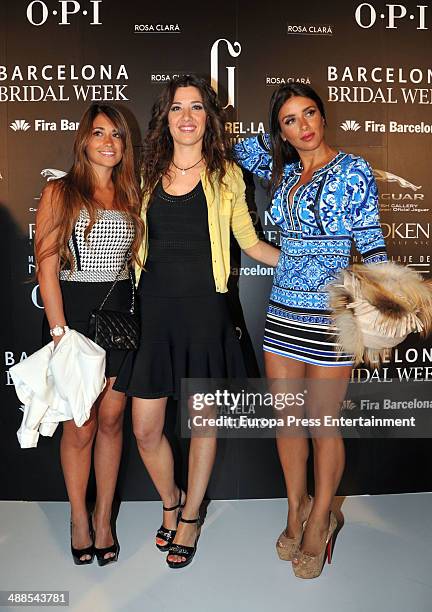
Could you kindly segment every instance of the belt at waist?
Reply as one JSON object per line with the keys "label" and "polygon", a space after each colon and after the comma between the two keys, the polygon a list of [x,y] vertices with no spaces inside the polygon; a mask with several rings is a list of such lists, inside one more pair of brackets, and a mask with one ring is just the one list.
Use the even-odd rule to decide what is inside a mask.
{"label": "belt at waist", "polygon": [[119,281],[129,279],[129,271],[125,268],[121,273],[117,270],[73,270],[62,269],[59,274],[59,280],[64,281],[87,282],[108,282],[117,280]]}
{"label": "belt at waist", "polygon": [[280,243],[281,249],[284,254],[291,256],[332,254],[337,255],[350,256],[352,241],[349,236],[338,236],[306,237],[292,238],[282,235]]}

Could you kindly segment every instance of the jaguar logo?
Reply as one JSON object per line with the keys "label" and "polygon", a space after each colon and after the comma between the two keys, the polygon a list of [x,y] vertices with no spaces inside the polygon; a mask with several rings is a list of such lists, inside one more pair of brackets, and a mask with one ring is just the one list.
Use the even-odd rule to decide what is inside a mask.
{"label": "jaguar logo", "polygon": [[41,171],[41,176],[45,178],[49,181],[55,180],[62,177],[66,175],[67,173],[61,170],[56,169],[52,168],[46,168]]}
{"label": "jaguar logo", "polygon": [[411,189],[415,192],[421,189],[422,186],[417,186],[403,178],[396,175],[383,170],[378,169],[374,169],[373,172],[375,177],[377,181],[391,182],[395,182],[399,184],[403,188]]}

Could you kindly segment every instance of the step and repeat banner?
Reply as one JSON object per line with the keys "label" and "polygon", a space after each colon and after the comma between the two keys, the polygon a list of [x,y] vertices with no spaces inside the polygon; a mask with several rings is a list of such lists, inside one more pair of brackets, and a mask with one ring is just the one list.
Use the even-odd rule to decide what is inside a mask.
{"label": "step and repeat banner", "polygon": [[[431,272],[432,120],[432,3],[411,1],[398,4],[344,0],[329,2],[288,3],[283,1],[223,0],[210,5],[192,0],[185,5],[169,0],[163,3],[119,2],[115,0],[6,0],[0,7],[0,233],[2,359],[1,398],[1,446],[2,476],[1,499],[65,499],[58,452],[59,435],[40,439],[37,449],[19,450],[16,434],[22,416],[8,368],[39,348],[43,308],[36,280],[33,250],[35,214],[42,187],[70,167],[73,141],[81,114],[92,101],[115,102],[125,112],[132,130],[138,158],[151,107],[162,85],[178,74],[195,73],[208,77],[228,112],[226,128],[234,142],[266,131],[268,104],[272,92],[280,83],[301,82],[316,88],[325,103],[328,121],[327,140],[333,147],[364,156],[372,165],[379,189],[382,226],[390,258],[429,276]],[[431,491],[430,440],[347,440],[347,466],[340,494]],[[273,440],[221,440],[209,495],[223,498],[280,496],[285,494]],[[234,253],[232,284],[232,309],[251,375],[262,369],[261,342],[273,270]],[[379,369],[356,368],[352,378],[362,384],[424,381],[432,379],[432,344],[411,335]],[[153,499],[156,495],[138,458],[127,414],[124,455],[118,487],[123,499]],[[264,184],[245,175],[251,212],[259,232],[267,239],[277,243],[279,236],[266,211],[270,200]],[[172,437],[180,457],[185,455],[186,441]],[[175,405],[168,412],[168,429],[175,430]]]}

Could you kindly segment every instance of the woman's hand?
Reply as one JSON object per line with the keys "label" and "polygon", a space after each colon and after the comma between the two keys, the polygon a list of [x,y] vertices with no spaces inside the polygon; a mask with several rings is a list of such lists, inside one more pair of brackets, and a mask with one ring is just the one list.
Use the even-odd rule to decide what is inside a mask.
{"label": "woman's hand", "polygon": [[60,341],[64,338],[64,334],[60,336],[55,336],[52,338],[54,343],[54,347],[56,348]]}
{"label": "woman's hand", "polygon": [[261,240],[260,240],[253,246],[243,250],[248,256],[269,266],[276,267],[279,259],[280,253],[280,249],[277,248]]}

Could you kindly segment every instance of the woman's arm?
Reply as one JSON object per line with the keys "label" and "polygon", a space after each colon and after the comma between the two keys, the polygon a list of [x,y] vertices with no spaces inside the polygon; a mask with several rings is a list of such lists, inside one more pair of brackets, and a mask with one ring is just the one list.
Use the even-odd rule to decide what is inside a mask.
{"label": "woman's arm", "polygon": [[248,255],[248,256],[269,266],[276,267],[279,259],[280,253],[280,249],[277,248],[261,240],[253,246],[242,250]]}
{"label": "woman's arm", "polygon": [[[37,278],[42,299],[50,329],[58,325],[64,327],[67,323],[64,315],[62,295],[59,280],[59,265],[60,265],[58,253],[54,253],[44,258],[38,265]],[[53,229],[55,225],[56,214],[55,210],[59,203],[55,201],[54,194],[55,189],[53,184],[48,184],[45,188],[40,200],[36,217],[36,225],[35,229],[36,241],[36,262],[41,254],[52,249],[56,243],[57,237],[57,230]],[[53,338],[56,344],[63,336]],[[39,241],[38,236],[42,237]]]}
{"label": "woman's arm", "polygon": [[230,186],[232,190],[234,200],[232,209],[231,226],[235,237],[241,249],[250,257],[267,265],[276,266],[280,255],[280,250],[273,246],[263,241],[258,239],[248,208],[245,197],[245,186],[240,169],[233,166],[231,176]]}
{"label": "woman's arm", "polygon": [[272,160],[270,152],[270,138],[268,134],[264,134],[243,140],[233,147],[233,155],[236,162],[242,167],[256,175],[267,180],[271,180],[272,164]]}
{"label": "woman's arm", "polygon": [[387,261],[387,257],[385,244],[380,223],[378,191],[371,167],[363,158],[357,158],[350,169],[348,176],[348,187],[351,192],[351,196],[353,223],[353,239],[364,263],[378,263]]}

